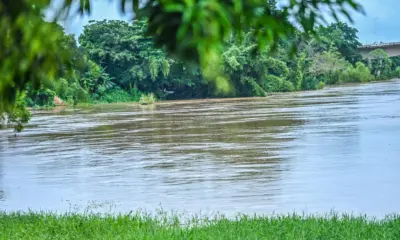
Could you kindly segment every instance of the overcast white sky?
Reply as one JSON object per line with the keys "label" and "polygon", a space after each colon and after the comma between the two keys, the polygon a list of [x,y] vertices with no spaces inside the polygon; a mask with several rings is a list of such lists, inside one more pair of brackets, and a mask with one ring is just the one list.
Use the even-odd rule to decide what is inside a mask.
{"label": "overcast white sky", "polygon": [[[360,0],[366,11],[367,15],[356,14],[353,16],[355,20],[354,26],[359,30],[359,37],[362,44],[376,42],[400,42],[400,16],[400,0]],[[82,31],[83,27],[90,20],[117,19],[122,19],[129,20],[129,17],[122,15],[115,1],[111,2],[107,0],[95,0],[92,8],[92,12],[90,16],[82,17],[75,17],[70,20],[64,26],[69,33],[73,33],[78,36]]]}

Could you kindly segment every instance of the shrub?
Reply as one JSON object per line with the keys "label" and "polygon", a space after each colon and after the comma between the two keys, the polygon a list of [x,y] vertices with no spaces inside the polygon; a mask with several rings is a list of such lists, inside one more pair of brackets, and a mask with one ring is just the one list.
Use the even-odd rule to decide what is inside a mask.
{"label": "shrub", "polygon": [[292,82],[291,82],[284,80],[283,80],[280,87],[280,91],[283,92],[291,92],[295,90],[295,88]]}
{"label": "shrub", "polygon": [[68,93],[67,94],[68,98],[68,102],[71,103],[71,101],[73,105],[80,103],[88,102],[89,98],[89,96],[88,92],[84,89],[77,83],[73,83],[68,89]]}
{"label": "shrub", "polygon": [[263,89],[267,92],[279,92],[281,84],[282,84],[282,79],[276,76],[272,75],[267,75],[262,80],[260,84]]}
{"label": "shrub", "polygon": [[141,92],[135,87],[131,89],[130,92],[131,97],[132,101],[137,102],[139,101],[142,95],[142,92]]}
{"label": "shrub", "polygon": [[42,106],[53,106],[54,97],[56,94],[55,92],[49,89],[45,88],[40,88],[39,90],[35,92],[34,103],[35,105]]}
{"label": "shrub", "polygon": [[317,86],[318,91],[319,90],[324,88],[325,86],[325,82],[321,81],[320,81]]}
{"label": "shrub", "polygon": [[127,92],[119,88],[113,88],[115,89],[108,90],[104,95],[99,98],[100,102],[110,103],[121,102],[132,102],[133,100],[132,96]]}
{"label": "shrub", "polygon": [[68,98],[68,93],[70,92],[69,87],[68,81],[66,79],[62,78],[57,82],[56,91],[57,96],[61,98],[62,99],[67,100]]}
{"label": "shrub", "polygon": [[367,66],[360,62],[357,62],[355,68],[352,66],[349,67],[341,73],[339,78],[341,82],[345,82],[343,83],[350,82],[365,82],[372,81],[374,78]]}
{"label": "shrub", "polygon": [[340,82],[340,76],[341,72],[340,70],[338,71],[334,71],[328,74],[323,76],[323,82],[329,85],[331,85],[336,84]]}
{"label": "shrub", "polygon": [[314,76],[305,76],[303,79],[301,89],[304,90],[316,90],[317,88],[318,83],[319,85],[320,80],[316,79],[318,78]]}
{"label": "shrub", "polygon": [[240,79],[242,86],[241,85],[242,94],[240,95],[248,96],[252,96],[265,97],[266,95],[266,94],[263,88],[256,82],[254,78],[248,77],[243,77]]}
{"label": "shrub", "polygon": [[369,53],[367,58],[369,63],[369,66],[373,75],[378,79],[382,79],[382,80],[390,78],[392,73],[392,61],[384,50],[380,49],[377,49]]}
{"label": "shrub", "polygon": [[142,105],[147,105],[154,104],[156,102],[156,98],[154,94],[152,93],[150,93],[146,95],[144,94],[141,95],[139,102]]}
{"label": "shrub", "polygon": [[292,82],[287,81],[279,77],[272,75],[267,75],[261,82],[261,87],[267,92],[288,92],[296,90]]}
{"label": "shrub", "polygon": [[397,67],[394,73],[394,77],[399,78],[400,78],[400,67]]}
{"label": "shrub", "polygon": [[292,71],[291,71],[287,79],[292,83],[295,88],[295,90],[301,90],[302,83],[303,79],[303,75],[302,71],[298,68]]}
{"label": "shrub", "polygon": [[16,133],[17,132],[21,132],[24,128],[24,124],[28,122],[30,119],[31,115],[29,111],[26,107],[27,107],[26,100],[26,94],[24,93],[18,93],[15,104],[11,109],[4,114],[0,114],[0,128],[3,125],[8,126],[6,125],[13,126]]}

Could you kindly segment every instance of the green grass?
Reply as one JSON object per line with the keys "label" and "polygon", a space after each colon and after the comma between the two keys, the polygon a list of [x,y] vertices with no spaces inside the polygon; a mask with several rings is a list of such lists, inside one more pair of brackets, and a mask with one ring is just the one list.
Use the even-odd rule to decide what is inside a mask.
{"label": "green grass", "polygon": [[162,214],[154,215],[148,215],[143,213],[120,215],[104,215],[69,213],[61,215],[50,213],[37,213],[33,212],[23,213],[4,213],[0,214],[0,239],[308,239],[377,239],[381,240],[390,239],[400,239],[400,216],[388,217],[382,220],[373,220],[366,217],[356,217],[345,215],[339,216],[334,214],[322,217],[310,216],[306,217],[295,215],[268,217],[256,217],[242,216],[232,219],[217,216],[215,219],[195,218],[188,219],[183,216]]}

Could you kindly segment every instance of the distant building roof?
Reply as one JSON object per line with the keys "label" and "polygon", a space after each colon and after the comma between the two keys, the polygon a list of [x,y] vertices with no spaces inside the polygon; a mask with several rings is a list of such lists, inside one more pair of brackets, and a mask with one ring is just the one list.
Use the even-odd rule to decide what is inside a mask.
{"label": "distant building roof", "polygon": [[400,42],[384,43],[380,42],[382,43],[376,43],[364,45],[358,48],[361,49],[371,49],[384,47],[395,46],[400,46]]}

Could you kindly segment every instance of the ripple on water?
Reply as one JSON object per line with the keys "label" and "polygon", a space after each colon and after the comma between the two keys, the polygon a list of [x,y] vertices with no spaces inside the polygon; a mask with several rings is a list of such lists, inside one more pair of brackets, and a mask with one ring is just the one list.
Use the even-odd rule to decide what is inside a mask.
{"label": "ripple on water", "polygon": [[299,92],[251,100],[197,101],[175,104],[163,103],[152,109],[126,104],[96,106],[58,112],[36,111],[25,131],[15,138],[10,130],[0,130],[0,207],[7,210],[34,209],[62,210],[67,208],[65,200],[75,203],[94,201],[112,201],[120,212],[138,208],[154,209],[162,205],[164,209],[176,209],[191,212],[221,211],[228,214],[240,212],[253,213],[289,212],[293,210],[313,212],[318,211],[327,212],[334,208],[339,211],[363,212],[379,216],[400,210],[397,200],[400,196],[399,183],[400,129],[400,82],[396,81],[330,88],[321,91]]}

